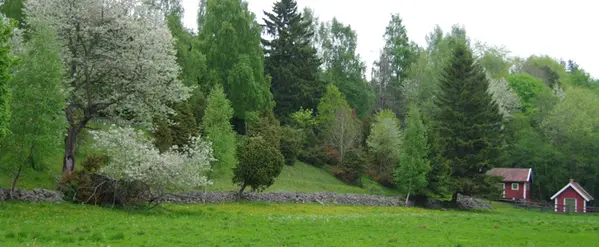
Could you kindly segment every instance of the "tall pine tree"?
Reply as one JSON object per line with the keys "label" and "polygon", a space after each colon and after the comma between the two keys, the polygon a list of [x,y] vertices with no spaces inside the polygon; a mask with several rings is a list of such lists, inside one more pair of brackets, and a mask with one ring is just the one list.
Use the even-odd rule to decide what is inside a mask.
{"label": "tall pine tree", "polygon": [[441,159],[449,163],[451,168],[452,202],[457,201],[457,194],[474,195],[486,194],[493,190],[494,186],[490,176],[486,175],[487,171],[500,162],[502,131],[502,117],[499,112],[498,107],[488,92],[489,83],[481,66],[475,62],[471,51],[465,42],[459,42],[455,47],[452,58],[442,72],[441,79],[441,92],[435,103],[439,109],[437,120],[439,148]]}
{"label": "tall pine tree", "polygon": [[314,33],[310,31],[312,24],[312,20],[304,17],[298,10],[296,0],[280,0],[273,5],[272,13],[264,12],[266,18],[264,18],[267,35],[273,38],[272,40],[262,40],[265,50],[265,72],[272,77],[272,84],[271,91],[277,104],[274,110],[275,115],[285,123],[289,122],[289,115],[301,108],[312,109],[316,108],[320,98],[324,93],[326,84],[318,79],[319,67],[321,63],[316,50],[311,43],[313,39]]}

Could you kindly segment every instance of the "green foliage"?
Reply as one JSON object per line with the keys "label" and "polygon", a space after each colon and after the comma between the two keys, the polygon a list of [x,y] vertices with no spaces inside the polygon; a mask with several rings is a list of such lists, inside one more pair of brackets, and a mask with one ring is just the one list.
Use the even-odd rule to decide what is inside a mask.
{"label": "green foliage", "polygon": [[439,96],[436,104],[440,111],[436,118],[437,126],[439,130],[440,154],[442,158],[451,164],[451,174],[454,202],[458,193],[469,195],[485,194],[494,189],[494,184],[489,184],[486,173],[490,169],[500,163],[502,135],[502,117],[497,106],[488,92],[488,81],[481,67],[475,62],[471,52],[463,41],[456,46],[452,60],[447,65],[442,74],[441,84],[442,92]]}
{"label": "green foliage", "polygon": [[12,111],[10,122],[10,136],[4,140],[2,153],[6,156],[10,156],[11,163],[18,167],[26,166],[38,170],[42,170],[42,161],[48,157],[60,152],[60,146],[64,140],[66,121],[61,111],[65,104],[66,96],[63,88],[64,72],[59,54],[59,47],[56,42],[54,33],[46,29],[38,29],[26,45],[22,55],[22,61],[17,67],[17,71],[14,77],[8,83],[13,96],[10,103]]}
{"label": "green foliage", "polygon": [[357,145],[359,144],[360,126],[359,120],[357,119],[353,110],[348,105],[340,91],[334,86],[330,84],[325,95],[318,106],[319,113],[317,118],[319,126],[319,138],[323,139],[325,143],[329,158],[332,158],[330,163],[334,163],[343,164],[345,155]]}
{"label": "green foliage", "polygon": [[346,26],[334,18],[331,22],[322,24],[319,30],[320,40],[320,45],[323,55],[323,63],[325,71],[325,77],[328,82],[336,86],[345,96],[349,104],[357,113],[361,117],[365,117],[372,110],[374,103],[374,94],[370,85],[365,79],[364,75],[366,68],[364,63],[356,52],[357,42],[357,34],[350,26]]}
{"label": "green foliage", "polygon": [[213,169],[217,175],[222,175],[230,172],[237,162],[236,157],[236,136],[233,130],[230,122],[233,115],[233,110],[230,102],[227,98],[221,85],[217,85],[212,91],[208,98],[208,102],[203,119],[203,125],[205,134],[207,138],[212,144],[213,152],[217,161],[212,164]]}
{"label": "green foliage", "polygon": [[317,122],[321,125],[334,120],[334,114],[337,108],[350,108],[344,96],[337,87],[333,85],[328,85],[326,93],[321,99],[317,109],[318,111]]}
{"label": "green foliage", "polygon": [[333,175],[341,180],[351,184],[357,184],[362,187],[363,185],[362,177],[365,175],[367,168],[368,161],[366,152],[361,149],[356,148],[351,150],[347,153],[346,161],[339,165],[335,167],[332,171]]}
{"label": "green foliage", "polygon": [[519,64],[516,72],[522,73],[526,73],[536,78],[541,80],[550,88],[558,87],[562,87],[565,85],[567,78],[567,74],[564,66],[559,62],[548,56],[531,56]]}
{"label": "green foliage", "polygon": [[313,115],[313,110],[300,108],[301,109],[290,116],[293,121],[292,126],[299,130],[300,145],[300,149],[298,153],[298,159],[302,161],[316,166],[320,166],[324,163],[322,159],[325,155],[322,148],[322,140],[317,137],[316,130],[318,126],[318,123],[316,119]]}
{"label": "green foliage", "polygon": [[11,73],[12,68],[15,64],[16,60],[11,53],[11,46],[9,41],[13,35],[13,29],[15,24],[3,18],[0,22],[0,139],[4,137],[8,134],[9,123],[11,116],[10,104],[11,100],[11,92],[8,83],[12,76]]}
{"label": "green foliage", "polygon": [[393,182],[392,172],[394,167],[399,163],[402,143],[399,120],[391,110],[386,109],[379,112],[375,115],[374,121],[371,125],[371,130],[367,140],[367,145],[369,150],[369,154],[372,162],[372,169],[371,174],[374,179],[386,185],[391,185]]}
{"label": "green foliage", "polygon": [[296,129],[288,126],[282,126],[281,129],[281,134],[280,149],[285,159],[285,163],[289,166],[293,165],[296,161],[299,152],[302,147],[302,132],[300,129]]}
{"label": "green foliage", "polygon": [[278,119],[285,123],[289,122],[289,115],[301,108],[315,108],[324,93],[326,84],[318,78],[319,67],[321,63],[311,43],[314,35],[310,30],[312,24],[311,19],[305,17],[298,13],[296,0],[280,0],[275,3],[271,13],[265,12],[266,33],[272,40],[263,40],[265,51],[265,72],[272,76],[272,90],[276,104],[274,111]]}
{"label": "green foliage", "polygon": [[410,41],[407,35],[407,31],[399,14],[393,14],[386,28],[384,37],[385,44],[381,52],[379,60],[375,62],[372,73],[373,77],[371,84],[376,95],[376,109],[391,109],[402,119],[406,112],[407,99],[409,87],[406,86],[412,63],[417,59],[418,51],[417,47],[414,43]]}
{"label": "green foliage", "polygon": [[596,178],[596,174],[599,174],[599,161],[595,158],[596,154],[599,149],[599,106],[599,97],[596,93],[582,88],[572,87],[567,91],[564,100],[558,103],[543,121],[540,126],[551,143],[569,157],[563,165],[568,175],[575,179],[593,195],[597,195],[599,191],[599,185],[595,184]]}
{"label": "green foliage", "polygon": [[524,111],[528,112],[533,110],[536,106],[535,101],[537,95],[544,91],[549,91],[550,89],[540,80],[528,74],[513,74],[509,76],[508,75],[507,79],[511,88],[517,93],[521,101],[522,106]]}
{"label": "green foliage", "polygon": [[247,3],[239,0],[207,0],[206,4],[205,13],[202,17],[202,21],[199,34],[200,43],[200,50],[205,54],[207,62],[208,76],[206,87],[212,89],[217,83],[222,83],[225,92],[231,101],[235,118],[246,119],[247,112],[269,109],[273,106],[272,97],[270,90],[271,82],[269,77],[264,75],[264,55],[260,44],[261,40],[260,34],[262,30],[256,21],[254,14],[249,11]]}
{"label": "green foliage", "polygon": [[399,186],[401,190],[405,192],[409,196],[412,192],[420,193],[427,184],[427,176],[429,171],[430,171],[429,148],[426,131],[425,127],[421,119],[419,110],[415,107],[411,107],[409,111],[407,119],[406,130],[403,136],[403,145],[400,157],[399,165],[394,169],[393,174],[395,181]]}
{"label": "green foliage", "polygon": [[506,150],[506,163],[511,167],[532,168],[534,175],[532,182],[531,197],[540,200],[548,200],[555,192],[560,190],[564,186],[564,182],[570,178],[567,166],[568,161],[558,146],[554,146],[543,133],[534,128],[532,118],[523,114],[517,114],[507,126],[507,140],[509,144]]}
{"label": "green foliage", "polygon": [[252,190],[260,192],[274,184],[276,177],[278,177],[285,163],[284,158],[277,147],[261,136],[245,137],[239,144],[237,154],[238,163],[233,170],[234,176],[232,182],[239,185],[240,189],[239,193],[241,194],[247,186],[251,186]]}
{"label": "green foliage", "polygon": [[24,12],[23,14],[24,6],[24,0],[4,0],[1,7],[0,8],[0,12],[7,17],[15,20],[19,23],[19,27],[23,28],[25,24],[24,19]]}
{"label": "green foliage", "polygon": [[251,137],[259,136],[263,137],[265,141],[272,145],[278,149],[280,149],[281,131],[280,123],[278,119],[274,115],[272,111],[263,111],[259,113],[257,120],[249,123],[247,132],[248,136],[253,136]]}

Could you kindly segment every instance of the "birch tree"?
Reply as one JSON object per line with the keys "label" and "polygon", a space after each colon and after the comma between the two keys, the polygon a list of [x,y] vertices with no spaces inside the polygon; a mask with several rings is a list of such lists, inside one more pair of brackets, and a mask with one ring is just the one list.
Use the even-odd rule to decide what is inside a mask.
{"label": "birch tree", "polygon": [[26,22],[33,30],[41,25],[48,25],[57,35],[58,42],[62,48],[61,59],[68,72],[68,97],[64,111],[68,122],[68,126],[63,163],[63,173],[72,173],[75,168],[75,151],[76,139],[89,122],[101,116],[119,120],[133,121],[143,123],[148,122],[153,116],[164,115],[174,112],[167,105],[187,99],[191,89],[184,86],[177,78],[179,71],[176,61],[176,55],[173,45],[173,39],[167,27],[163,13],[148,5],[142,0],[54,0],[42,1],[32,0],[26,2]]}
{"label": "birch tree", "polygon": [[29,165],[34,169],[40,170],[40,160],[59,152],[60,142],[64,134],[66,124],[65,117],[61,113],[65,103],[65,94],[63,88],[64,75],[58,48],[56,44],[54,35],[46,29],[39,29],[32,37],[30,41],[26,43],[24,53],[19,56],[23,59],[17,68],[17,72],[9,84],[13,94],[11,105],[12,111],[10,125],[10,136],[5,139],[2,152],[9,157],[14,166],[12,177],[11,194],[14,189],[25,166]]}

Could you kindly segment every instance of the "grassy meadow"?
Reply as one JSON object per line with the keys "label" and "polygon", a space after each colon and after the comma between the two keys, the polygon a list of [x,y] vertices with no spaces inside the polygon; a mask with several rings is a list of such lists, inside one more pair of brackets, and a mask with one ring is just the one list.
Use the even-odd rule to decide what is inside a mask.
{"label": "grassy meadow", "polygon": [[396,207],[325,206],[306,204],[279,204],[251,203],[188,205],[168,205],[149,211],[128,211],[70,204],[58,204],[13,202],[0,204],[0,246],[202,246],[594,246],[599,240],[599,217],[592,215],[562,215],[525,211],[495,204],[496,210],[489,212],[446,211]]}

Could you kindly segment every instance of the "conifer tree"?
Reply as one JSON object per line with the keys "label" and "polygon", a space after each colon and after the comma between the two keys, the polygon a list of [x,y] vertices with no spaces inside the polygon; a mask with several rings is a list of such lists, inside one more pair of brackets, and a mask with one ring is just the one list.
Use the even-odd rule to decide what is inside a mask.
{"label": "conifer tree", "polygon": [[230,102],[227,98],[221,85],[217,85],[212,91],[208,98],[208,102],[203,119],[203,125],[208,140],[212,142],[216,162],[213,162],[212,168],[216,175],[231,175],[232,168],[236,165],[237,161],[236,156],[236,136],[233,130],[230,122],[233,115],[233,110]]}
{"label": "conifer tree", "polygon": [[487,171],[500,162],[502,131],[502,118],[497,105],[488,91],[489,82],[481,66],[475,62],[471,51],[465,42],[459,42],[455,47],[452,57],[442,72],[441,81],[441,92],[435,103],[440,108],[436,117],[439,137],[439,148],[441,159],[449,163],[451,167],[452,202],[456,202],[458,193],[468,195],[485,194],[491,191],[494,185],[490,180],[490,176],[486,175]]}
{"label": "conifer tree", "polygon": [[319,67],[321,63],[316,50],[311,43],[314,33],[310,31],[312,25],[311,21],[298,12],[296,0],[279,0],[273,6],[272,13],[264,12],[265,16],[264,20],[267,34],[273,38],[272,40],[262,40],[265,50],[265,72],[272,77],[272,85],[271,89],[274,98],[277,103],[274,109],[275,115],[284,123],[289,122],[289,115],[301,108],[315,109],[325,90],[325,83],[318,79]]}

